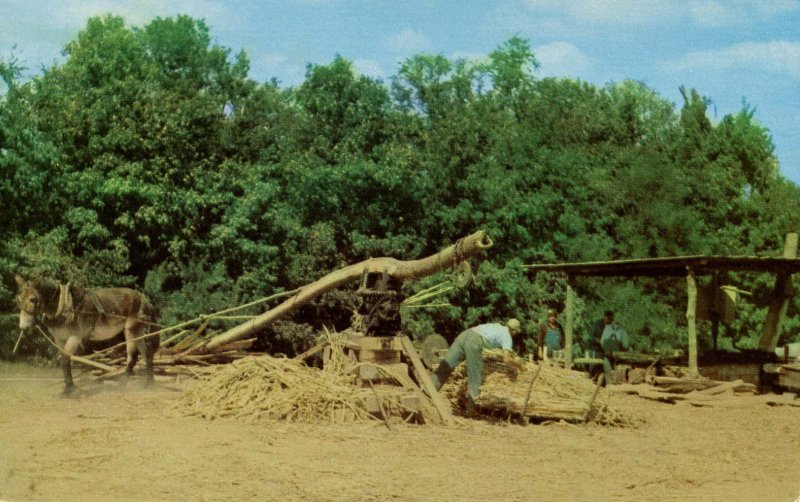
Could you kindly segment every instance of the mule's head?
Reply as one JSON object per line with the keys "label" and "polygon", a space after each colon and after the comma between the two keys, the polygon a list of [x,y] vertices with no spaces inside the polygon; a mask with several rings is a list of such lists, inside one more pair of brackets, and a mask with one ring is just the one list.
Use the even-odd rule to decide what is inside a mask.
{"label": "mule's head", "polygon": [[28,329],[34,326],[36,316],[43,315],[46,301],[34,282],[25,280],[20,276],[16,274],[15,279],[20,288],[20,292],[17,296],[17,300],[20,311],[20,318],[19,325],[20,329]]}

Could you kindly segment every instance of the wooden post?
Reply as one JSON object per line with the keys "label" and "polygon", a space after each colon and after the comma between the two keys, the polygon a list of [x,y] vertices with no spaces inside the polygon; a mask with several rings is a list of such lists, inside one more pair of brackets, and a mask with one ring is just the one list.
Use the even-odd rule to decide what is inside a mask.
{"label": "wooden post", "polygon": [[686,315],[687,321],[688,340],[689,376],[696,379],[699,375],[698,366],[697,341],[696,318],[697,288],[694,272],[691,267],[687,267],[687,294],[688,298]]}
{"label": "wooden post", "polygon": [[713,351],[717,352],[719,330],[720,310],[724,305],[720,305],[720,290],[718,273],[714,272],[712,277],[711,288],[711,311],[710,311],[712,335]]}
{"label": "wooden post", "polygon": [[[776,280],[771,301],[769,305],[764,327],[758,346],[760,350],[772,352],[776,347],[789,301],[791,297],[793,290],[791,275],[787,273],[777,273]],[[798,252],[798,233],[788,233],[786,236],[783,258],[796,259]]]}
{"label": "wooden post", "polygon": [[425,368],[410,340],[407,336],[400,336],[399,339],[404,352],[411,362],[414,373],[420,385],[428,395],[444,423],[449,425],[453,423],[452,413],[449,402],[444,399],[434,386],[429,374]]}
{"label": "wooden post", "polygon": [[566,315],[565,338],[565,368],[569,368],[572,366],[573,356],[573,341],[574,319],[574,291],[570,283],[567,286],[565,307]]}

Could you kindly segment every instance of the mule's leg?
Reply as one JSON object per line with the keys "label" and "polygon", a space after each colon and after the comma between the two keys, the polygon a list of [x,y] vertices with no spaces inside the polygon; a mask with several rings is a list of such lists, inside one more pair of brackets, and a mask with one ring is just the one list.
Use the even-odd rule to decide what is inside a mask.
{"label": "mule's leg", "polygon": [[135,334],[131,334],[127,328],[125,330],[126,343],[127,361],[125,373],[128,376],[133,376],[133,370],[136,363],[138,359],[139,353],[136,341],[132,341],[133,338],[135,338]]}
{"label": "mule's leg", "polygon": [[63,393],[68,394],[74,390],[74,384],[71,369],[71,355],[75,354],[80,344],[80,337],[73,336],[68,338],[63,347],[64,352],[61,356],[61,364],[63,372],[65,385]]}
{"label": "mule's leg", "polygon": [[144,355],[146,367],[146,385],[148,387],[154,383],[154,366],[153,361],[156,348],[152,343],[148,343],[147,339],[140,341],[140,350]]}
{"label": "mule's leg", "polygon": [[126,345],[128,356],[128,364],[125,372],[130,376],[133,375],[133,368],[137,361],[140,353],[144,353],[146,365],[146,386],[150,385],[154,382],[153,369],[153,357],[154,349],[152,352],[148,343],[148,339],[141,339],[140,337],[145,334],[145,328],[138,318],[129,318],[126,320],[125,331]]}

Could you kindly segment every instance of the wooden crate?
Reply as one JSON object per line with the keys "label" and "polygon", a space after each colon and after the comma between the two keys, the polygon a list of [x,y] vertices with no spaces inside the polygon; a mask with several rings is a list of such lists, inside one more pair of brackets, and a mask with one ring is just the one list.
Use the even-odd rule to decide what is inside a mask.
{"label": "wooden crate", "polygon": [[352,340],[360,346],[358,360],[361,362],[371,362],[379,364],[392,364],[401,362],[401,353],[402,347],[397,337],[384,337],[362,336]]}

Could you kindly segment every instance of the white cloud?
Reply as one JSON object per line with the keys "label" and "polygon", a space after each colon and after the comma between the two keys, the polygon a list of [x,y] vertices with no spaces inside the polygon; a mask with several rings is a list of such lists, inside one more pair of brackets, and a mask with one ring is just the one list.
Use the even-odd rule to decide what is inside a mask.
{"label": "white cloud", "polygon": [[696,25],[704,27],[716,27],[748,24],[754,20],[761,21],[770,20],[774,18],[800,9],[800,0],[762,0],[758,2],[747,0],[689,0],[688,5],[689,15]]}
{"label": "white cloud", "polygon": [[234,25],[243,17],[232,14],[224,3],[211,0],[110,0],[54,1],[2,0],[2,10],[4,15],[0,16],[0,54],[7,55],[13,45],[17,45],[15,52],[28,67],[30,72],[37,72],[41,64],[48,65],[54,61],[61,60],[61,50],[84,28],[89,17],[111,14],[123,17],[129,26],[144,26],[156,17],[171,17],[177,14],[186,14],[196,19],[205,19],[213,34],[218,32],[217,28],[225,28]]}
{"label": "white cloud", "polygon": [[109,13],[123,17],[128,24],[134,26],[142,26],[148,24],[154,17],[168,17],[180,14],[185,14],[197,19],[204,19],[209,25],[217,27],[229,25],[234,17],[223,3],[210,0],[86,0],[79,2],[69,2],[57,3],[58,7],[54,9],[53,22],[62,25],[66,22],[71,25],[82,27],[90,16],[100,16]]}
{"label": "white cloud", "polygon": [[582,51],[572,44],[565,42],[555,42],[539,46],[533,49],[533,53],[541,65],[539,71],[543,75],[547,76],[570,77],[574,78],[586,73],[592,65],[590,58],[585,55]]}
{"label": "white cloud", "polygon": [[450,57],[451,60],[457,60],[461,59],[469,62],[474,64],[489,63],[489,57],[487,53],[477,52],[472,52],[456,51],[451,54]]}
{"label": "white cloud", "polygon": [[372,59],[356,59],[352,62],[359,74],[372,78],[385,79],[386,77],[386,73],[378,62]]}
{"label": "white cloud", "polygon": [[431,43],[428,37],[422,33],[406,28],[388,39],[386,45],[389,49],[397,53],[406,54],[424,51],[431,47]]}
{"label": "white cloud", "polygon": [[658,65],[663,71],[680,73],[691,72],[757,71],[786,75],[796,79],[800,79],[800,42],[774,41],[766,43],[757,43],[749,42],[734,45],[723,49],[691,52],[676,60],[663,62]]}
{"label": "white cloud", "polygon": [[708,27],[721,26],[735,24],[741,20],[741,14],[730,8],[730,4],[725,5],[718,1],[691,1],[689,4],[689,10],[691,17],[695,24]]}
{"label": "white cloud", "polygon": [[288,62],[288,57],[281,53],[272,52],[261,54],[258,58],[259,65],[269,68],[277,68],[284,64]]}
{"label": "white cloud", "polygon": [[581,22],[586,22],[598,24],[635,25],[653,25],[680,19],[684,14],[684,3],[671,0],[567,0],[562,1],[550,0],[527,0],[526,5],[530,11],[539,14],[554,14],[563,13]]}
{"label": "white cloud", "polygon": [[641,26],[669,24],[689,20],[698,26],[709,27],[728,26],[770,20],[782,15],[800,10],[800,0],[602,0],[526,0],[525,4],[529,13],[534,14],[538,23],[548,23],[550,19],[565,16],[580,23],[596,25]]}
{"label": "white cloud", "polygon": [[280,52],[268,52],[266,53],[258,53],[252,58],[250,76],[257,81],[264,82],[276,77],[284,85],[293,86],[304,82],[306,69],[304,64],[295,60]]}

